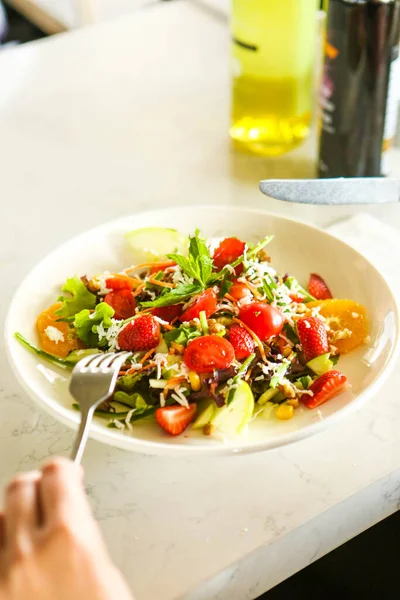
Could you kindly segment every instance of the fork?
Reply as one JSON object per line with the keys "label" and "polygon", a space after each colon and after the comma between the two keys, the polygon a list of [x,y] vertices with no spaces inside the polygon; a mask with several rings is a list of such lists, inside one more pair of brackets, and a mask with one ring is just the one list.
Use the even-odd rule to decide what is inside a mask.
{"label": "fork", "polygon": [[81,411],[81,420],[71,454],[71,459],[80,464],[87,442],[88,436],[94,413],[97,407],[113,393],[120,368],[132,354],[131,352],[110,353],[101,353],[88,356],[77,363],[72,372],[72,376],[69,385],[69,390],[71,394],[78,403]]}

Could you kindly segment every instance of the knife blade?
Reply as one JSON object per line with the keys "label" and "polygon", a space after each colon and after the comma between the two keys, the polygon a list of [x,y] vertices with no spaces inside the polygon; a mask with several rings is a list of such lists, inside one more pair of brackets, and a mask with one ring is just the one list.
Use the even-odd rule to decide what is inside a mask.
{"label": "knife blade", "polygon": [[260,190],[265,194],[275,199],[290,202],[306,204],[334,205],[373,204],[393,203],[400,201],[400,180],[392,178],[336,178],[334,179],[312,179],[264,180],[260,182]]}

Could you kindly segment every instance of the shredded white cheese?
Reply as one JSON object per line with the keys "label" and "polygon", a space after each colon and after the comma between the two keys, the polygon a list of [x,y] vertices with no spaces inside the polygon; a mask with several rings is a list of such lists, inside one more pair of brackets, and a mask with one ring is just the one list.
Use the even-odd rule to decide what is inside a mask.
{"label": "shredded white cheese", "polygon": [[64,341],[65,340],[64,335],[60,330],[53,326],[48,326],[44,331],[47,337],[53,342],[57,344]]}

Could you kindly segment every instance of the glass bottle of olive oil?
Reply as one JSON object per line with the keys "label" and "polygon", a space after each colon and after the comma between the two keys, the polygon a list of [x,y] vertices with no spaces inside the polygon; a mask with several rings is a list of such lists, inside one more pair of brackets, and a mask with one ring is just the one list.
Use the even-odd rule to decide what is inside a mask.
{"label": "glass bottle of olive oil", "polygon": [[308,136],[312,117],[312,109],[317,18],[316,12],[320,5],[319,0],[233,0],[232,23],[233,65],[232,118],[230,133],[235,148],[258,155],[271,156],[285,153],[299,144]]}

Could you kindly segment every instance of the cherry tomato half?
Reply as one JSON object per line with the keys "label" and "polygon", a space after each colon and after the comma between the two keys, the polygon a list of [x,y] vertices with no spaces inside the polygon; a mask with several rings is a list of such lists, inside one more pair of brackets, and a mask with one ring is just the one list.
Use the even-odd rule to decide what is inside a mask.
{"label": "cherry tomato half", "polygon": [[[233,238],[225,238],[215,250],[213,257],[214,266],[220,271],[224,266],[233,262],[243,255],[245,247],[245,243],[236,238],[232,237]],[[235,269],[236,275],[240,275],[243,270],[243,265],[238,265]]]}
{"label": "cherry tomato half", "polygon": [[184,361],[188,368],[199,373],[207,373],[215,370],[226,369],[231,365],[235,357],[234,349],[231,343],[227,340],[216,335],[209,335],[194,339],[188,345],[184,354]]}
{"label": "cherry tomato half", "polygon": [[252,294],[248,287],[243,283],[236,280],[235,280],[229,291],[230,295],[237,300],[242,300],[245,298],[251,298]]}
{"label": "cherry tomato half", "polygon": [[177,317],[179,317],[182,313],[182,304],[177,304],[177,305],[155,308],[152,311],[152,315],[156,316],[165,321],[169,322],[173,321]]}
{"label": "cherry tomato half", "polygon": [[215,312],[217,304],[217,296],[215,292],[211,287],[203,292],[196,296],[194,301],[183,313],[180,317],[180,322],[189,321],[199,317],[201,311],[205,311],[207,319]]}
{"label": "cherry tomato half", "polygon": [[263,302],[252,302],[240,308],[239,318],[259,337],[261,341],[265,341],[281,332],[284,324],[284,319],[280,311],[273,307]]}
{"label": "cherry tomato half", "polygon": [[107,278],[105,281],[106,287],[114,291],[125,289],[132,290],[134,285],[132,278],[122,275],[117,275]]}
{"label": "cherry tomato half", "polygon": [[114,318],[120,320],[127,319],[135,314],[136,303],[135,299],[130,290],[126,289],[120,289],[109,293],[105,296],[104,301],[112,307],[115,311]]}

